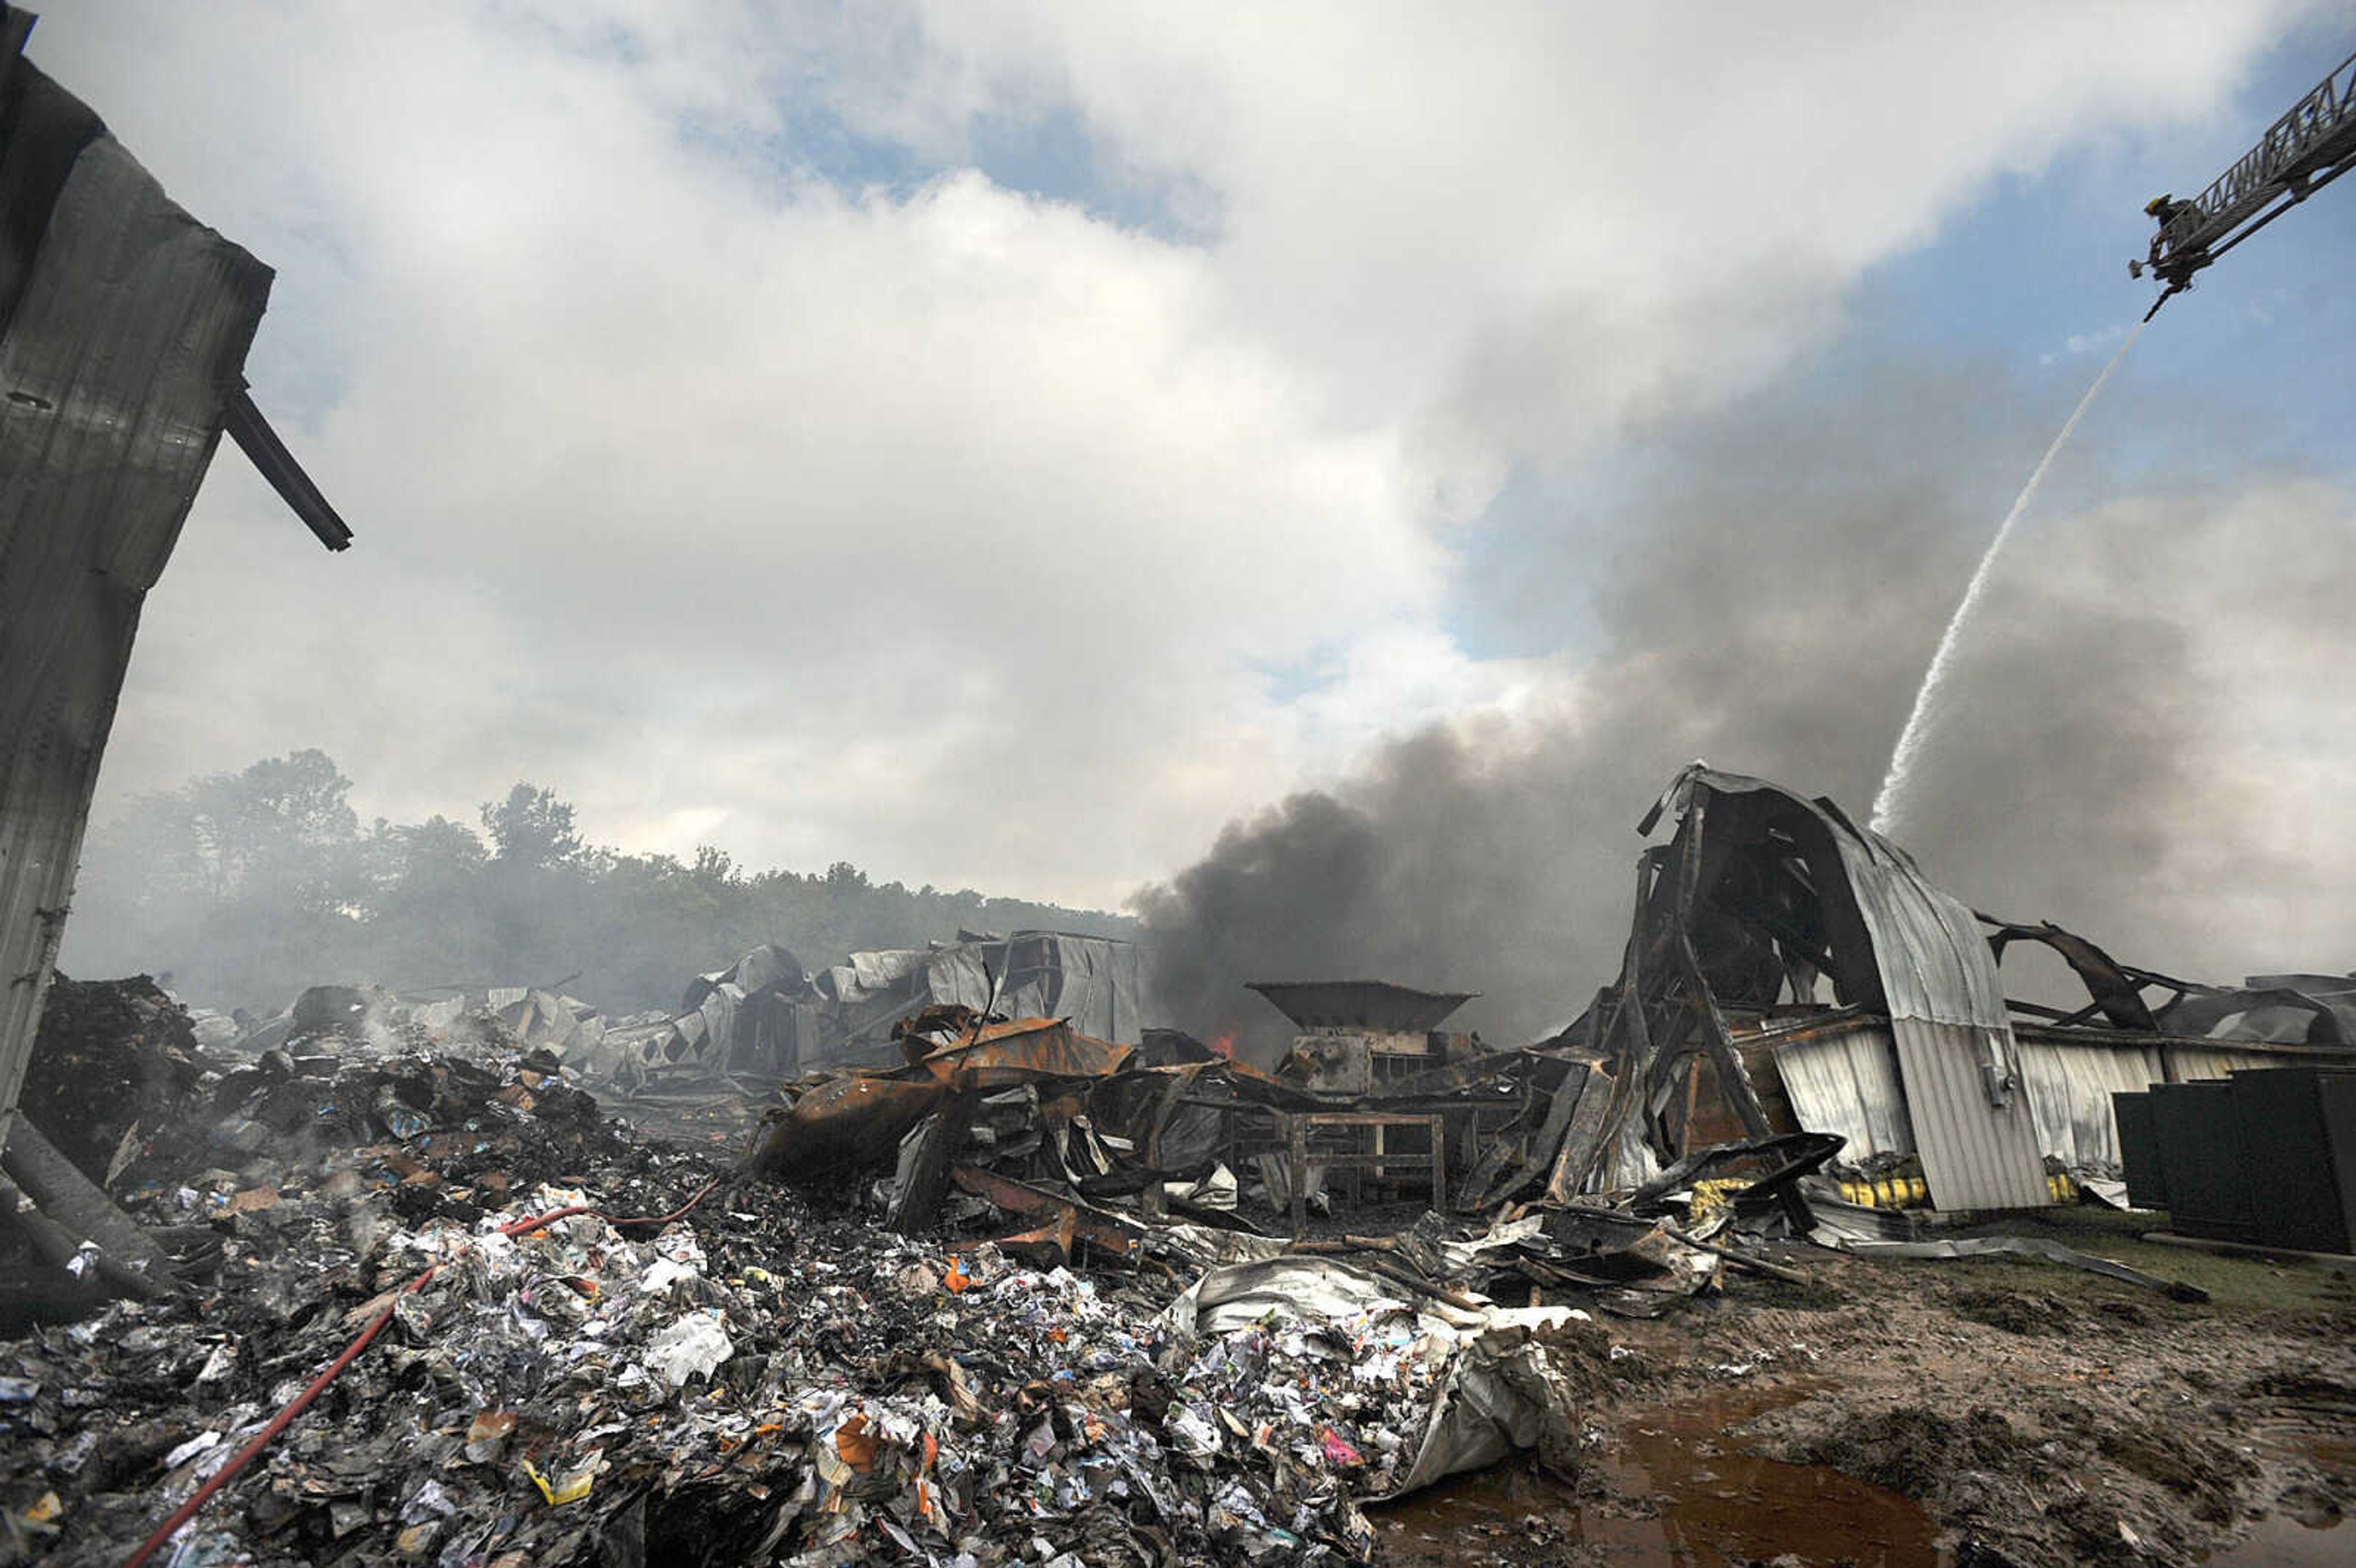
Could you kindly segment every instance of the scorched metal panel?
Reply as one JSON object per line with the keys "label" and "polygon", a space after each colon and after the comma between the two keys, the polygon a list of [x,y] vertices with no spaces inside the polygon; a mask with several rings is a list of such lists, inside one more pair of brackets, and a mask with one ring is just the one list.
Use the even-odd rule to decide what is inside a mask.
{"label": "scorched metal panel", "polygon": [[1839,1158],[1856,1162],[1877,1154],[1912,1152],[1917,1147],[1908,1120],[1890,1031],[1886,1024],[1871,1019],[1802,1040],[1781,1043],[1774,1047],[1775,1063],[1798,1125],[1802,1129],[1841,1135],[1847,1141]]}
{"label": "scorched metal panel", "polygon": [[2023,1094],[2029,1103],[2040,1152],[2059,1157],[2072,1168],[2120,1166],[2122,1157],[2113,1105],[2114,1094],[2143,1091],[2165,1079],[2156,1050],[2123,1046],[2066,1045],[2024,1040],[2015,1037]]}
{"label": "scorched metal panel", "polygon": [[162,571],[213,452],[267,296],[270,270],[179,208],[87,109],[18,56],[28,21],[20,12],[0,15],[0,973],[11,977],[0,990],[0,1138],[29,1053],[78,861],[83,827],[145,595]]}
{"label": "scorched metal panel", "polygon": [[1984,1061],[2001,1073],[2007,1065],[2001,1054],[2010,1037],[1965,1025],[1903,1018],[1893,1019],[1893,1033],[1915,1141],[1933,1203],[1942,1210],[2042,1207],[2051,1202],[2032,1116],[2025,1095],[2014,1091],[2003,1107],[1993,1104]]}

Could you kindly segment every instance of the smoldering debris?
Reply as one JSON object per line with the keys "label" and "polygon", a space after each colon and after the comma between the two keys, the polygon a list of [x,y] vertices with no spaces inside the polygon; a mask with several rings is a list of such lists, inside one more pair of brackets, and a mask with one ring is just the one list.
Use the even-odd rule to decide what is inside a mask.
{"label": "smoldering debris", "polygon": [[[1537,1442],[1568,1463],[1606,1346],[1573,1308],[1508,1308],[1330,1257],[1291,1257],[1273,1296],[1267,1257],[1189,1268],[1077,1246],[1036,1260],[968,1232],[903,1237],[794,1188],[742,1185],[719,1152],[640,1141],[600,1115],[550,1053],[505,1044],[437,1055],[338,1035],[331,1050],[272,1048],[252,1061],[207,1062],[195,1088],[218,1115],[201,1140],[123,1172],[115,1197],[144,1223],[209,1237],[165,1298],[127,1303],[7,1346],[5,1477],[15,1560],[111,1563],[231,1467],[318,1369],[372,1328],[376,1336],[283,1439],[244,1464],[173,1544],[173,1560],[617,1562],[690,1551],[712,1560],[862,1561],[901,1553],[971,1562],[1363,1559],[1373,1536],[1357,1505]],[[1001,1093],[1129,1067],[1034,1029],[926,1052]],[[966,1200],[970,1220],[1003,1214],[989,1197]]]}
{"label": "smoldering debris", "polygon": [[[1627,1336],[1679,1335],[1694,1365],[1752,1371],[1711,1346],[1711,1322],[1751,1299],[1818,1307],[1881,1269],[2070,1268],[2144,1295],[2105,1319],[2147,1326],[2208,1296],[2173,1272],[2027,1231],[1958,1231],[1945,1210],[2060,1205],[2118,1188],[2114,1083],[2294,1060],[2320,1068],[2351,1060],[2338,979],[2297,975],[2213,988],[2133,966],[2060,927],[1978,917],[1829,801],[1698,766],[1677,775],[1653,811],[1620,971],[1569,1027],[1505,1049],[1448,1027],[1471,997],[1376,981],[1263,980],[1256,988],[1293,1033],[1268,1069],[1130,1016],[1126,1040],[1093,1035],[1071,1017],[995,1011],[1008,971],[990,969],[981,1005],[939,997],[920,960],[876,986],[884,1043],[826,1063],[779,1051],[760,1010],[806,1005],[813,979],[773,948],[691,982],[680,1014],[616,1020],[551,987],[405,999],[362,986],[314,987],[277,1019],[196,1024],[148,982],[69,991],[50,1073],[144,1084],[126,1125],[112,1095],[45,1101],[61,1143],[108,1157],[72,1177],[97,1198],[8,1210],[19,1272],[74,1287],[16,1302],[0,1367],[7,1552],[70,1563],[120,1562],[172,1535],[172,1561],[640,1562],[676,1549],[713,1560],[1007,1562],[1361,1561],[1382,1550],[1367,1508],[1518,1455],[1557,1475],[1579,1471],[1637,1374]],[[2006,997],[2001,955],[2026,940],[2062,953],[2089,995],[2074,1012]],[[731,1004],[705,1048],[647,1054],[718,996]]]}
{"label": "smoldering debris", "polygon": [[162,1130],[207,1069],[207,1059],[188,1015],[149,977],[88,985],[58,974],[52,981],[17,1104],[22,1113],[51,1134],[60,1152],[93,1181],[111,1182],[140,1135]]}

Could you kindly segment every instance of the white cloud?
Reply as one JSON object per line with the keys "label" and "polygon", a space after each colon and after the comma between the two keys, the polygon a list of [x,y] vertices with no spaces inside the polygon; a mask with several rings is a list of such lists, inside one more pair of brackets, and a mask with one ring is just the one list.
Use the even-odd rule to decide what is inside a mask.
{"label": "white cloud", "polygon": [[[594,837],[677,851],[712,837],[752,864],[856,860],[886,876],[1104,901],[1189,856],[1225,817],[1430,714],[1562,700],[1570,677],[1547,661],[1484,665],[1447,636],[1450,521],[1476,515],[1513,462],[1563,464],[1645,422],[1710,407],[1822,337],[1861,268],[1922,240],[1985,182],[2088,134],[2211,110],[2277,19],[2264,6],[2030,6],[1994,27],[1984,14],[1853,6],[1727,10],[1705,27],[1667,9],[1371,7],[695,7],[598,5],[118,6],[46,16],[33,55],[96,105],[184,202],[283,270],[253,372],[361,541],[327,560],[225,454],[151,603],[103,786],[110,799],[294,745],[323,744],[396,816],[464,805],[527,775],[576,799]],[[961,168],[978,124],[1077,115],[1108,180],[1173,193],[1183,221],[1146,233]],[[793,129],[822,109],[944,169],[911,188],[840,189],[796,157]],[[1336,679],[1304,695],[1271,696],[1262,672],[1326,659]]]}

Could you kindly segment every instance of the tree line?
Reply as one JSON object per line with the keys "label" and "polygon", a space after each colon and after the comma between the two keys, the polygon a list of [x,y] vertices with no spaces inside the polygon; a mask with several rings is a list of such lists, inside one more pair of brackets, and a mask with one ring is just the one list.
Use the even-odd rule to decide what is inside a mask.
{"label": "tree line", "polygon": [[673,1008],[691,975],[723,966],[760,942],[778,942],[815,968],[859,951],[920,945],[969,929],[1044,928],[1126,936],[1136,923],[1122,915],[871,880],[847,860],[809,874],[777,869],[747,873],[721,848],[700,845],[690,860],[587,845],[570,805],[548,788],[519,781],[504,798],[481,804],[475,825],[436,814],[422,823],[362,825],[349,800],[352,783],[323,751],[301,750],[140,798],[121,816],[90,833],[59,963],[77,976],[155,973],[192,1004],[274,1011],[309,984],[372,982],[398,991],[519,984],[557,987],[616,1013]]}

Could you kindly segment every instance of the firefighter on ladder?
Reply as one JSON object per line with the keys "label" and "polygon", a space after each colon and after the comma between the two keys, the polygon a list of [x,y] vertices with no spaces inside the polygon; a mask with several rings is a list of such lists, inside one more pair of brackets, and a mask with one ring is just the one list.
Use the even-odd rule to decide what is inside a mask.
{"label": "firefighter on ladder", "polygon": [[2144,210],[2154,219],[2158,226],[2151,240],[2147,263],[2156,272],[2159,265],[2168,225],[2179,214],[2192,208],[2193,203],[2177,200],[2168,194],[2163,194],[2148,202]]}

